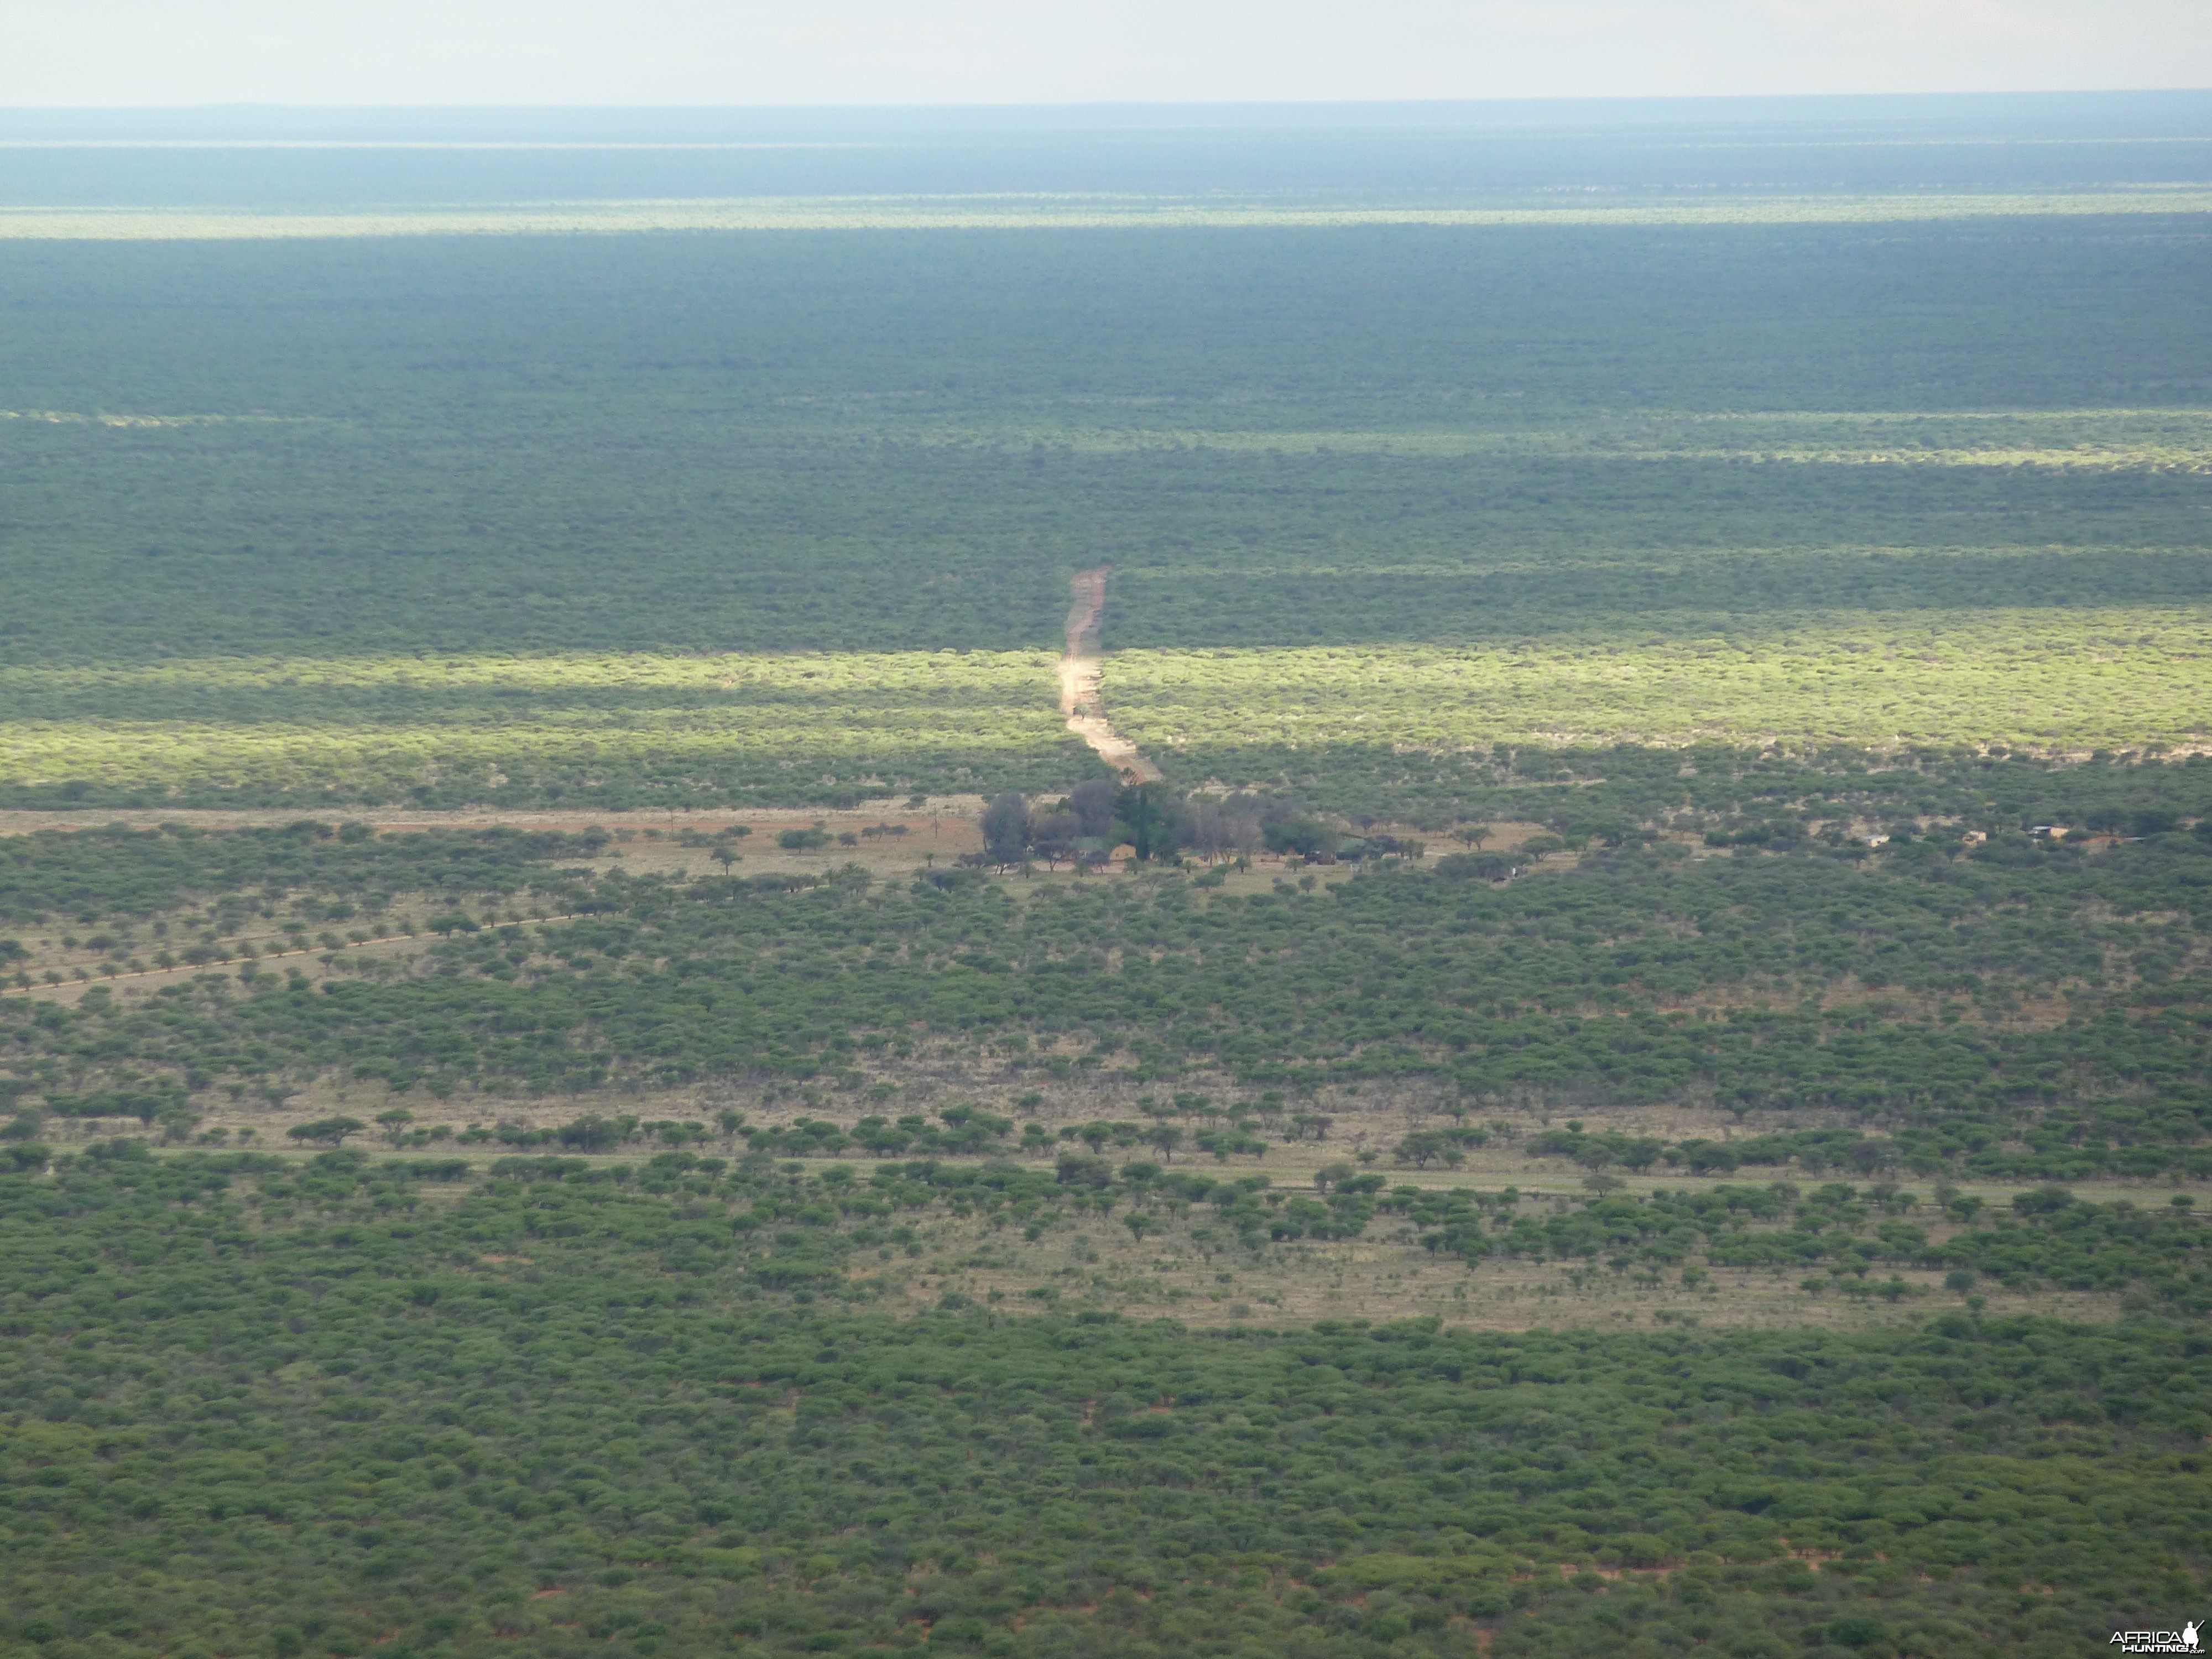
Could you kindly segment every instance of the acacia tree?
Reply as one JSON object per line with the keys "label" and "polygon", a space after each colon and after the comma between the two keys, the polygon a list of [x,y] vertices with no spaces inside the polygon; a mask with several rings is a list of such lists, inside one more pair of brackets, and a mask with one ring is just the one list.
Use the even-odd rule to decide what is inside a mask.
{"label": "acacia tree", "polygon": [[1176,806],[1163,787],[1149,783],[1139,783],[1123,787],[1115,799],[1115,814],[1132,845],[1138,862],[1173,856],[1176,843]]}
{"label": "acacia tree", "polygon": [[1054,813],[1032,823],[1029,838],[1036,854],[1047,861],[1048,868],[1056,870],[1060,861],[1076,856],[1076,844],[1082,833],[1080,820],[1072,811]]}
{"label": "acacia tree", "polygon": [[1448,1144],[1443,1133],[1437,1131],[1419,1131],[1404,1137],[1396,1148],[1397,1156],[1403,1161],[1413,1163],[1417,1169],[1425,1169],[1427,1163],[1443,1155]]}
{"label": "acacia tree", "polygon": [[287,1132],[295,1139],[323,1141],[333,1146],[340,1146],[350,1134],[362,1131],[367,1126],[360,1121],[348,1117],[333,1117],[295,1126]]}
{"label": "acacia tree", "polygon": [[1069,808],[1079,823],[1081,836],[1086,838],[1103,837],[1109,833],[1114,820],[1116,799],[1116,786],[1109,781],[1096,778],[1076,787],[1068,798]]}
{"label": "acacia tree", "polygon": [[996,797],[986,810],[980,823],[985,851],[992,861],[1002,866],[1021,862],[1030,842],[1030,818],[1028,801],[1019,793],[1009,792]]}
{"label": "acacia tree", "polygon": [[589,1114],[561,1127],[558,1134],[561,1145],[586,1152],[609,1151],[624,1138],[622,1121]]}

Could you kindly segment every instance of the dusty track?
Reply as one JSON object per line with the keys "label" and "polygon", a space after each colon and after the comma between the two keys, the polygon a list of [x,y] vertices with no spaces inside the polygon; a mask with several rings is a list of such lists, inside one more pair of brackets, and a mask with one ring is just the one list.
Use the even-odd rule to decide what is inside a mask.
{"label": "dusty track", "polygon": [[1108,764],[1132,782],[1159,781],[1164,775],[1131,741],[1115,731],[1106,716],[1102,695],[1101,629],[1105,605],[1108,566],[1078,573],[1070,580],[1073,601],[1066,625],[1066,650],[1059,668],[1062,710],[1068,729],[1083,738]]}

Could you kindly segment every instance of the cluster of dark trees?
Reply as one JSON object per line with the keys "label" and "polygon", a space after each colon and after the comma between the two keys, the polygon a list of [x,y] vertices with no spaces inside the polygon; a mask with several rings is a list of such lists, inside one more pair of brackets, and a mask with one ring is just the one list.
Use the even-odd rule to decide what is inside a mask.
{"label": "cluster of dark trees", "polygon": [[1377,814],[1360,811],[1344,823],[1310,810],[1293,798],[1247,793],[1186,795],[1163,784],[1091,781],[1049,805],[1034,803],[1015,792],[993,799],[981,819],[984,851],[969,856],[975,865],[1003,870],[1037,860],[1056,870],[1063,861],[1079,870],[1103,866],[1113,850],[1127,845],[1139,864],[1182,862],[1187,856],[1210,864],[1267,853],[1320,864],[1395,855],[1420,857],[1422,845],[1375,830]]}
{"label": "cluster of dark trees", "polygon": [[980,822],[984,849],[974,860],[1003,869],[1037,859],[1055,869],[1064,861],[1081,869],[1103,864],[1112,849],[1135,833],[1122,814],[1124,806],[1141,820],[1147,816],[1144,792],[1093,779],[1079,785],[1058,802],[1040,811],[1018,793],[1002,793],[991,800]]}

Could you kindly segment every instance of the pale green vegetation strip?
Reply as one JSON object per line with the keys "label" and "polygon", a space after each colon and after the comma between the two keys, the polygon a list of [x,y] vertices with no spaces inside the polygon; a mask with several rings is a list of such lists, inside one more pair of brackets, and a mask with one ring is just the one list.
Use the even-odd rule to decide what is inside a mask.
{"label": "pale green vegetation strip", "polygon": [[0,422],[25,422],[38,425],[94,425],[113,428],[178,428],[228,424],[302,424],[319,417],[201,413],[175,414],[152,414],[66,411],[46,410],[0,410]]}
{"label": "pale green vegetation strip", "polygon": [[[1363,744],[1442,749],[1513,742],[1783,743],[1920,744],[1984,740],[2061,750],[2202,742],[2212,730],[2212,617],[2197,607],[2059,612],[2021,610],[1795,618],[1786,629],[1713,633],[1711,617],[1668,636],[1629,635],[1482,649],[1428,645],[1235,650],[1129,650],[1109,655],[1104,687],[1117,722],[1136,742],[1166,757],[1181,746]],[[1650,617],[1654,630],[1686,620]]]}
{"label": "pale green vegetation strip", "polygon": [[[1608,459],[1630,462],[1730,461],[1960,467],[2042,467],[2099,471],[2212,471],[2212,409],[2147,408],[2063,411],[1790,411],[1595,414],[1565,425],[1529,416],[1445,429],[1206,428],[1132,424],[1078,426],[1014,422],[989,425],[904,424],[895,432],[896,442],[916,447],[1018,451],[1043,447],[1081,454],[1218,453],[1245,455]],[[322,416],[0,409],[0,422],[149,430],[232,425],[332,424]],[[878,410],[871,410],[864,429],[835,423],[806,433],[814,442],[877,445],[885,441]]]}
{"label": "pale green vegetation strip", "polygon": [[[1434,644],[1113,652],[1107,659],[1107,691],[1117,726],[1143,747],[1352,744],[1444,750],[1513,742],[2000,743],[2063,750],[2201,743],[2212,734],[2212,614],[2188,607],[1847,614],[1738,619],[1666,616],[1601,620],[1578,635],[1486,648]],[[1054,699],[1055,658],[1045,651],[694,656],[647,654],[180,659],[136,665],[0,666],[0,696],[16,715],[0,726],[0,779],[28,786],[85,777],[140,785],[182,777],[307,785],[454,769],[611,765],[651,752],[661,767],[708,766],[733,755],[804,757],[842,771],[901,756],[1048,757],[1066,742]]]}
{"label": "pale green vegetation strip", "polygon": [[648,749],[665,763],[708,762],[736,751],[851,763],[905,750],[974,756],[1058,750],[1066,740],[1053,697],[1056,658],[1047,651],[696,656],[642,654],[169,660],[137,665],[0,667],[0,696],[19,716],[0,725],[0,778],[24,784],[79,776],[137,784],[182,776],[319,782],[398,768],[512,766],[519,761],[584,762]]}
{"label": "pale green vegetation strip", "polygon": [[[1474,416],[1468,425],[1434,428],[1218,427],[1145,424],[1142,410],[1123,410],[1110,426],[1017,422],[983,425],[903,422],[887,435],[876,398],[856,403],[849,419],[817,426],[785,421],[783,428],[814,442],[878,446],[886,440],[918,447],[1024,452],[1037,447],[1087,454],[1219,453],[1239,454],[1606,459],[1628,461],[1715,460],[1989,467],[2036,466],[2103,470],[2212,470],[2212,410],[2185,407],[2061,410],[1922,410],[1597,411],[1567,422],[1521,410]],[[334,425],[327,417],[220,413],[0,409],[0,423],[154,430],[231,425]]]}
{"label": "pale green vegetation strip", "polygon": [[1243,454],[1571,459],[1648,462],[1711,460],[1814,464],[2206,471],[2212,469],[2212,410],[2181,408],[2057,411],[1768,411],[1721,413],[1599,413],[1565,425],[1534,416],[1449,429],[1233,429],[1128,425],[1085,427],[1035,425],[917,427],[899,433],[900,443],[1019,450],[1037,446],[1080,453],[1217,452]]}
{"label": "pale green vegetation strip", "polygon": [[0,210],[0,239],[91,240],[246,240],[702,231],[1235,228],[1704,226],[1905,222],[1979,218],[2212,213],[2212,190],[2186,186],[2030,194],[1805,195],[1583,204],[1571,207],[1478,206],[1331,207],[1163,201],[1147,198],[872,198],[579,202],[333,213],[272,213],[219,209],[42,207]]}
{"label": "pale green vegetation strip", "polygon": [[1630,459],[1643,460],[1698,459],[1808,464],[2010,467],[2027,465],[2102,471],[2143,470],[2204,471],[2212,469],[2204,453],[2197,449],[2081,449],[2066,450],[2015,448],[1883,450],[1878,449],[1845,450],[1832,447],[1780,447],[1767,449],[1680,449],[1631,453]]}
{"label": "pale green vegetation strip", "polygon": [[679,693],[732,692],[788,707],[794,700],[831,704],[825,712],[842,720],[869,706],[872,692],[895,706],[919,701],[956,706],[1008,701],[1010,678],[1050,685],[1057,654],[1044,651],[994,652],[943,650],[889,653],[731,653],[723,654],[427,653],[401,656],[166,659],[143,663],[64,667],[0,666],[0,692],[19,695],[41,687],[78,693],[105,688],[234,688],[287,692],[306,688],[412,690],[510,689],[546,692],[607,688],[659,688]]}
{"label": "pale green vegetation strip", "polygon": [[[1219,579],[1431,577],[1546,576],[1568,572],[1598,576],[1625,573],[1668,575],[1716,560],[1711,550],[1698,548],[1619,551],[1599,548],[1568,558],[1545,552],[1500,552],[1471,547],[1465,560],[1268,559],[1265,556],[1160,564],[1115,565],[1114,581],[1125,589],[1148,584]],[[1690,617],[1646,611],[1628,620],[1595,609],[1559,623],[1579,637],[1613,638],[1635,630],[1639,621],[1678,633],[1686,629],[1698,636],[1740,638],[1744,626],[1765,633],[1787,633],[1796,625],[1794,618],[1766,616],[1746,622],[1718,608]],[[1924,545],[1894,548],[1852,545],[1815,548],[1810,553],[1846,565],[1871,559],[1975,560],[2003,570],[2001,560],[2036,558],[2043,549]],[[1808,556],[1808,549],[1747,545],[1726,554],[1741,568],[1765,557],[1791,559]],[[2139,550],[2070,549],[2064,556],[2095,559]],[[2163,548],[2147,556],[2186,560],[2197,556],[2193,549]]]}

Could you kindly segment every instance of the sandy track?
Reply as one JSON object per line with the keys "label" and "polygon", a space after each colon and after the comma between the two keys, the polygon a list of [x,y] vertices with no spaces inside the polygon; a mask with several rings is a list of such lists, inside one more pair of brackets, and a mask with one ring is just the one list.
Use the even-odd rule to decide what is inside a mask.
{"label": "sandy track", "polygon": [[1070,581],[1073,601],[1066,626],[1066,651],[1059,667],[1062,710],[1068,729],[1079,736],[1124,778],[1133,782],[1160,781],[1164,774],[1127,738],[1115,730],[1105,714],[1102,692],[1103,664],[1100,642],[1109,567],[1101,567],[1075,574]]}

